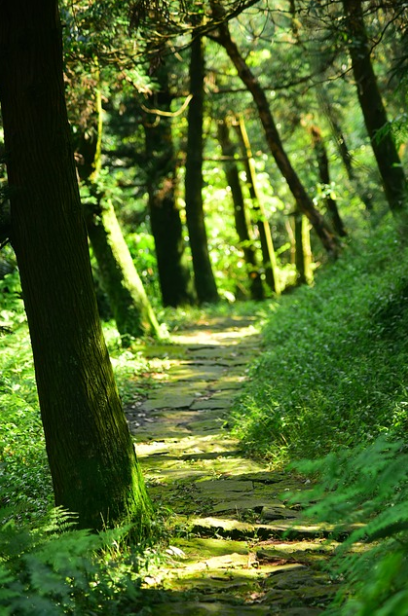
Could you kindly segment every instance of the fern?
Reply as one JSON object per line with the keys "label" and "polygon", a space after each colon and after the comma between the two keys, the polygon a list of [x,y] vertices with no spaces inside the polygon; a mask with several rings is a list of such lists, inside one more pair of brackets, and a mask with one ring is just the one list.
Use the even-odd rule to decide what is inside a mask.
{"label": "fern", "polygon": [[294,467],[303,473],[319,475],[319,481],[314,488],[302,496],[303,505],[308,505],[305,513],[315,520],[328,522],[334,524],[333,537],[347,529],[350,535],[343,542],[331,564],[333,574],[347,581],[327,614],[343,616],[406,616],[408,612],[408,590],[405,585],[408,575],[408,456],[405,445],[401,442],[393,442],[385,437],[379,437],[371,446],[364,448],[360,447],[331,454],[320,460],[297,463]]}
{"label": "fern", "polygon": [[85,530],[75,530],[75,518],[69,513],[60,509],[54,509],[42,525],[31,530],[18,527],[13,519],[3,524],[0,534],[0,613],[5,616],[12,614],[36,616],[58,616],[64,614],[75,616],[90,613],[124,614],[140,600],[139,554],[124,550],[115,561],[112,546],[117,549],[130,530],[126,527],[95,534]]}

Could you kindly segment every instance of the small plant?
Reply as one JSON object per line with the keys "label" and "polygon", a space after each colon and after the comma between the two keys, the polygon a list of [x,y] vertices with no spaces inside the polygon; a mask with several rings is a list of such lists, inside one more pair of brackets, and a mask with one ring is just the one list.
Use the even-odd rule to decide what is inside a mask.
{"label": "small plant", "polygon": [[[344,581],[340,592],[326,614],[342,616],[405,616],[408,612],[408,590],[406,586],[408,571],[408,455],[405,443],[381,436],[368,447],[359,446],[351,450],[342,450],[315,461],[303,461],[293,466],[298,470],[308,475],[318,476],[318,480],[312,490],[304,492],[300,497],[304,504],[310,503],[304,514],[314,520],[328,522],[334,525],[334,537],[346,531],[350,533],[348,537],[341,545],[329,566],[334,576]],[[299,503],[299,493],[295,497]]]}
{"label": "small plant", "polygon": [[146,564],[146,556],[141,549],[135,551],[129,548],[124,541],[130,529],[125,527],[94,534],[86,530],[75,530],[75,518],[70,514],[59,509],[53,509],[41,525],[31,529],[18,527],[12,520],[3,525],[0,534],[0,613],[5,616],[10,614],[42,616],[76,615],[99,613],[118,615],[131,613],[140,601],[140,575]]}

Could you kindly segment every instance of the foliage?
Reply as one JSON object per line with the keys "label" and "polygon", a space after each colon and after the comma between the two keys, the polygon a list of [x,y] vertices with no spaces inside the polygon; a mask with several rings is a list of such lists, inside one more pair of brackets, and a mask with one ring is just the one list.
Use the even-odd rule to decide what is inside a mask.
{"label": "foliage", "polygon": [[45,446],[36,389],[32,356],[28,332],[26,325],[18,273],[14,272],[6,275],[0,283],[1,305],[1,324],[6,326],[6,332],[2,337],[2,352],[0,358],[0,411],[1,415],[0,428],[0,502],[3,507],[11,508],[15,517],[20,520],[38,519],[44,515],[50,503],[51,482],[46,457]]}
{"label": "foliage", "polygon": [[[327,614],[339,616],[405,616],[408,610],[408,591],[406,585],[408,570],[407,546],[408,542],[408,454],[404,441],[392,441],[387,437],[381,436],[368,447],[359,446],[351,450],[344,449],[316,461],[304,461],[296,464],[295,468],[305,474],[320,477],[313,489],[303,493],[303,503],[309,504],[306,514],[314,520],[335,524],[334,536],[348,529],[352,529],[348,537],[342,544],[329,566],[333,575],[345,582]],[[299,503],[299,493],[295,496]]]}
{"label": "foliage", "polygon": [[[131,542],[125,540],[132,528],[121,528],[95,535],[88,532],[75,530],[75,519],[67,513],[52,509],[52,487],[36,390],[33,362],[18,276],[16,272],[8,275],[1,282],[2,322],[8,326],[1,339],[0,374],[0,611],[3,616],[30,614],[44,615],[108,613],[121,614],[132,612],[141,600],[140,580],[147,567],[153,567],[158,557],[156,550],[145,546],[131,547]],[[139,391],[134,377],[149,368],[140,353],[122,350],[117,330],[109,325],[105,331],[116,376],[124,403],[130,402]]]}
{"label": "foliage", "polygon": [[40,525],[32,529],[19,527],[13,522],[4,523],[0,532],[0,608],[1,614],[49,616],[88,614],[97,613],[123,614],[132,613],[140,598],[140,574],[151,560],[141,549],[134,551],[123,543],[130,528],[120,528],[92,535],[88,530],[75,530],[75,520],[70,514],[55,508]]}
{"label": "foliage", "polygon": [[320,275],[315,288],[303,288],[271,305],[270,318],[264,333],[264,351],[251,369],[252,380],[235,409],[235,430],[251,453],[281,458],[288,456],[316,456],[340,446],[351,446],[375,438],[379,433],[392,431],[403,436],[407,428],[406,367],[408,360],[408,347],[405,333],[408,327],[406,266],[408,257],[406,249],[400,246],[393,231],[385,227],[368,237],[363,245],[352,243],[340,261]]}

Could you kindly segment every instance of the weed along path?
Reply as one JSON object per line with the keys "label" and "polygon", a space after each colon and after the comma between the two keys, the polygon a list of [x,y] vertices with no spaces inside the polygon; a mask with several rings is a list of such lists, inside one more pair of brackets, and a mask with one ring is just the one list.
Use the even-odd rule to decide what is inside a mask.
{"label": "weed along path", "polygon": [[246,376],[248,364],[260,350],[260,340],[252,319],[235,317],[208,320],[174,335],[174,345],[150,349],[152,357],[162,354],[161,370],[153,375],[158,387],[153,387],[145,401],[127,408],[127,417],[137,443],[137,450],[154,504],[167,512],[169,532],[168,562],[153,579],[148,579],[148,604],[141,613],[156,616],[258,615],[313,616],[321,614],[335,590],[318,565],[335,547],[324,540],[321,529],[302,524],[300,511],[289,506],[285,494],[306,487],[299,479],[243,457],[238,442],[229,435],[227,421],[228,411]]}

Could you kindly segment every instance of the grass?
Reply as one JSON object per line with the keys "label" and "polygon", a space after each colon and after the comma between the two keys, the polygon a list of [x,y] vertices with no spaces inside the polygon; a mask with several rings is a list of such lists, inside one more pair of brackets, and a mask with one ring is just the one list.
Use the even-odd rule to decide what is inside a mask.
{"label": "grass", "polygon": [[332,576],[342,582],[340,592],[325,614],[335,616],[405,616],[408,612],[408,594],[406,583],[408,571],[408,462],[407,458],[408,398],[408,250],[399,242],[391,228],[384,227],[357,244],[351,242],[342,259],[320,274],[314,287],[302,288],[272,304],[263,335],[264,351],[251,368],[251,379],[245,393],[238,401],[233,412],[234,430],[242,441],[244,450],[258,457],[268,458],[282,465],[290,461],[292,467],[315,479],[314,489],[303,493],[305,515],[318,522],[325,521],[335,525],[335,533],[357,524],[330,565]]}
{"label": "grass", "polygon": [[264,351],[251,369],[251,382],[234,410],[235,432],[253,455],[282,460],[322,455],[339,447],[368,442],[383,432],[404,436],[408,420],[407,372],[408,360],[408,308],[408,254],[389,229],[384,229],[356,245],[351,244],[341,259],[321,273],[314,287],[303,287],[271,305],[269,318],[263,334]]}

